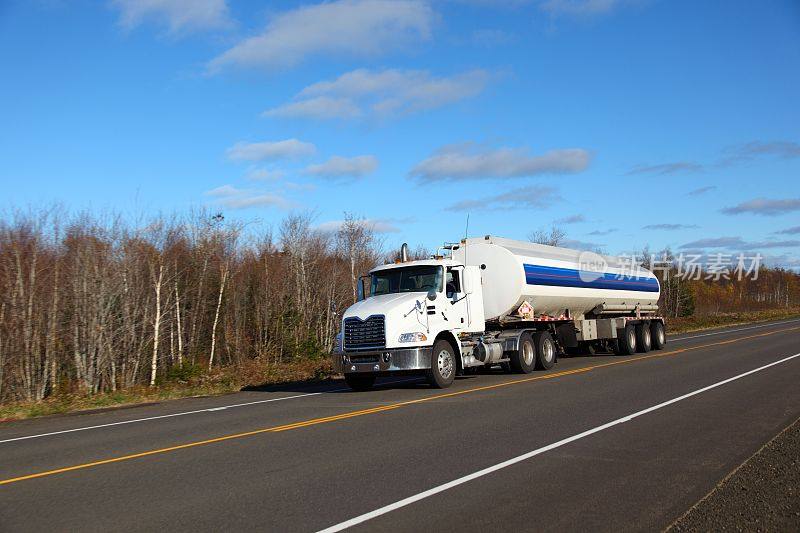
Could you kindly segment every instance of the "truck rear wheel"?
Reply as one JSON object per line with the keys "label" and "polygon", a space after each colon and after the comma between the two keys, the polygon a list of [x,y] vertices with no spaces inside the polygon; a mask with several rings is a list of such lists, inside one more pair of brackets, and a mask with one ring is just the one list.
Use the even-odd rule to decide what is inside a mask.
{"label": "truck rear wheel", "polygon": [[426,377],[431,386],[437,388],[447,388],[453,383],[457,368],[454,350],[450,343],[445,340],[439,340],[434,344],[431,362],[431,367],[426,373]]}
{"label": "truck rear wheel", "polygon": [[364,391],[369,390],[373,387],[376,377],[372,375],[364,374],[345,374],[345,381],[352,390],[357,391]]}
{"label": "truck rear wheel", "polygon": [[655,321],[650,323],[650,328],[652,343],[652,349],[657,350],[663,349],[666,343],[665,331],[663,323],[660,321]]}
{"label": "truck rear wheel", "polygon": [[632,323],[628,323],[622,331],[622,335],[617,338],[616,345],[616,350],[617,355],[633,355],[636,351],[636,328]]}
{"label": "truck rear wheel", "polygon": [[649,323],[643,322],[636,325],[636,342],[638,351],[642,353],[646,353],[650,351],[652,345],[651,343],[652,339],[650,330]]}
{"label": "truck rear wheel", "polygon": [[556,358],[556,349],[555,344],[549,332],[538,332],[533,335],[533,339],[536,350],[536,369],[541,370],[549,370],[554,366]]}
{"label": "truck rear wheel", "polygon": [[510,365],[514,372],[528,374],[534,369],[536,357],[536,349],[533,338],[529,333],[525,332],[520,335],[518,349],[517,351],[511,353],[510,358]]}

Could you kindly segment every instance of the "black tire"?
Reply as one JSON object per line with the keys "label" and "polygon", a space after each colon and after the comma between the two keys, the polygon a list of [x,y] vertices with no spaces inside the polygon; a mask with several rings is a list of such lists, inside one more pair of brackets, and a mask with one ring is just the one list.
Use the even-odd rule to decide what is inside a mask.
{"label": "black tire", "polygon": [[633,355],[636,351],[636,328],[632,323],[628,323],[622,331],[622,334],[617,338],[615,351],[617,355]]}
{"label": "black tire", "polygon": [[371,389],[375,382],[376,378],[374,375],[364,374],[355,374],[345,373],[345,381],[352,390],[357,391],[366,391]]}
{"label": "black tire", "polygon": [[666,344],[665,328],[663,322],[659,321],[651,322],[650,327],[652,347],[655,350],[659,350],[663,349]]}
{"label": "black tire", "polygon": [[636,325],[636,339],[637,351],[641,353],[646,353],[650,351],[652,346],[651,334],[650,330],[649,323],[640,323]]}
{"label": "black tire", "polygon": [[439,340],[434,345],[431,360],[431,368],[426,371],[426,378],[431,386],[437,388],[448,388],[453,382],[456,374],[457,368],[456,356],[453,348],[449,342],[445,340]]}
{"label": "black tire", "polygon": [[514,372],[519,373],[528,374],[534,370],[536,359],[536,347],[532,337],[529,333],[525,332],[520,335],[518,349],[517,351],[511,353],[510,358],[510,366]]}
{"label": "black tire", "polygon": [[535,368],[538,370],[548,370],[552,368],[556,361],[556,346],[549,332],[539,332],[533,335],[534,344],[536,348],[536,363]]}

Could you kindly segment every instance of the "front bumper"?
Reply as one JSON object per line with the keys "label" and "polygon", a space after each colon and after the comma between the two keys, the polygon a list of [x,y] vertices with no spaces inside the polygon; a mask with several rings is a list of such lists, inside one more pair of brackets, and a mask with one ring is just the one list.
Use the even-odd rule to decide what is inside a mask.
{"label": "front bumper", "polygon": [[334,370],[339,373],[371,373],[394,372],[414,370],[425,370],[431,368],[431,361],[432,347],[418,347],[416,348],[389,348],[378,351],[350,352],[333,352],[332,357]]}

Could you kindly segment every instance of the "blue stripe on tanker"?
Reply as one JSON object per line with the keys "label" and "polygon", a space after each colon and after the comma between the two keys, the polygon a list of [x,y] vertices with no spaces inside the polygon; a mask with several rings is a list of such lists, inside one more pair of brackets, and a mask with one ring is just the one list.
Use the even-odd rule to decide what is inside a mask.
{"label": "blue stripe on tanker", "polygon": [[641,277],[621,275],[613,273],[601,273],[564,268],[524,264],[526,283],[530,285],[541,285],[598,289],[625,290],[648,292],[659,292],[659,282],[653,277]]}

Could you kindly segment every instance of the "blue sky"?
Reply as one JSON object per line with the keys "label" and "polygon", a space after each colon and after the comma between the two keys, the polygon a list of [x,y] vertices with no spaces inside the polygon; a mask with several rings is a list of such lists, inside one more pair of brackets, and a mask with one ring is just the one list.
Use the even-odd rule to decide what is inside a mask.
{"label": "blue sky", "polygon": [[234,219],[273,225],[291,211],[312,211],[321,229],[334,228],[345,210],[368,219],[390,247],[405,241],[433,246],[462,237],[468,212],[471,235],[493,234],[523,239],[532,231],[558,222],[576,246],[599,246],[612,253],[669,246],[676,250],[761,251],[775,264],[800,267],[800,6],[796,1],[518,0],[345,0],[317,3],[224,0],[10,1],[0,5],[0,111],[0,173],[8,207],[62,203],[72,209],[118,210],[129,214],[183,211],[205,205]]}

